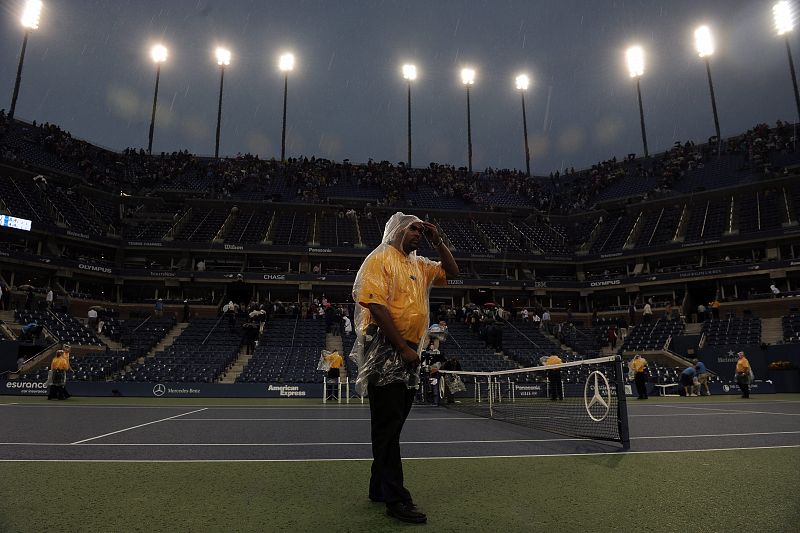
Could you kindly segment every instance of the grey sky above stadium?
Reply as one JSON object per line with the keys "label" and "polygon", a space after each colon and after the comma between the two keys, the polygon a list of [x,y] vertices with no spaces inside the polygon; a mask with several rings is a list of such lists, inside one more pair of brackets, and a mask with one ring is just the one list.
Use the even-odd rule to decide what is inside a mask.
{"label": "grey sky above stadium", "polygon": [[[796,119],[785,45],[774,32],[770,1],[738,0],[671,1],[391,0],[265,1],[45,0],[41,24],[29,39],[16,118],[56,123],[81,138],[108,148],[146,147],[156,68],[148,57],[150,45],[161,40],[169,49],[169,58],[162,68],[153,152],[187,149],[198,154],[213,154],[219,74],[212,52],[218,43],[230,47],[234,58],[226,69],[220,154],[251,152],[267,158],[280,154],[283,78],[276,65],[279,52],[291,50],[298,62],[289,79],[287,156],[314,155],[335,159],[403,161],[406,153],[406,87],[400,71],[403,62],[415,62],[420,76],[413,86],[414,166],[432,161],[466,166],[466,96],[458,74],[461,66],[473,65],[478,74],[471,92],[474,168],[524,168],[521,104],[513,77],[524,71],[534,80],[526,98],[533,173],[540,175],[564,167],[583,168],[606,158],[642,152],[635,82],[628,77],[623,51],[636,42],[646,49],[646,70],[641,82],[650,153],[657,153],[687,139],[704,142],[714,131],[705,67],[694,51],[693,31],[701,22],[710,25],[718,49],[710,60],[723,136],[740,133],[757,123]],[[0,13],[0,108],[9,107],[23,34],[19,19],[23,0],[5,0]],[[789,39],[800,57],[796,34]]]}

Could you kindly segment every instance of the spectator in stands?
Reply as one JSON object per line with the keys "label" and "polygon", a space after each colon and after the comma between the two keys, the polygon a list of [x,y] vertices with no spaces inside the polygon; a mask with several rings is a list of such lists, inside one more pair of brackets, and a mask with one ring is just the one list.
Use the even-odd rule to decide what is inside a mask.
{"label": "spectator in stands", "polygon": [[720,308],[721,304],[718,298],[716,296],[713,301],[709,303],[709,306],[711,310],[713,320],[718,320],[719,318]]}
{"label": "spectator in stands", "polygon": [[636,387],[638,398],[636,399],[648,399],[648,394],[646,385],[647,377],[647,360],[637,353],[629,365],[630,370],[634,375],[634,382]]}
{"label": "spectator in stands", "polygon": [[89,328],[94,328],[97,326],[98,318],[98,311],[93,307],[88,310],[87,316],[87,324]]}
{"label": "spectator in stands", "polygon": [[345,336],[346,337],[348,337],[352,334],[353,330],[352,322],[348,316],[343,316],[342,319],[343,325],[343,329]]}
{"label": "spectator in stands", "polygon": [[446,340],[448,332],[448,328],[447,324],[445,320],[440,320],[439,322],[431,325],[429,329],[429,336],[431,340],[431,343],[434,349],[435,350],[439,351],[440,343]]}
{"label": "spectator in stands", "polygon": [[550,324],[551,318],[549,310],[545,309],[542,315],[541,320],[542,326],[545,331],[550,332]]}
{"label": "spectator in stands", "polygon": [[521,315],[523,322],[527,322],[529,319],[529,312],[527,308],[523,308]]}
{"label": "spectator in stands", "polygon": [[[399,441],[403,426],[413,404],[415,390],[418,386],[419,344],[426,334],[429,322],[429,292],[432,285],[446,285],[447,279],[458,275],[458,267],[436,226],[417,217],[398,212],[387,221],[381,244],[367,257],[358,272],[353,290],[353,298],[357,302],[356,323],[359,335],[352,356],[358,364],[357,388],[361,393],[366,387],[370,400],[373,459],[369,489],[370,500],[386,502],[387,515],[406,522],[423,523],[427,521],[426,515],[418,511],[409,492],[404,486]],[[442,262],[435,262],[416,254],[424,233],[440,256]]]}
{"label": "spectator in stands", "polygon": [[643,310],[643,324],[651,324],[653,312],[650,299],[645,304]]}
{"label": "spectator in stands", "polygon": [[31,311],[34,309],[34,296],[32,287],[29,286],[26,293],[25,305],[25,309]]}
{"label": "spectator in stands", "polygon": [[154,305],[154,312],[155,316],[159,318],[163,316],[163,310],[164,306],[162,298],[158,298]]}
{"label": "spectator in stands", "polygon": [[188,322],[190,317],[190,307],[188,301],[188,299],[185,299],[183,303],[183,322]]}
{"label": "spectator in stands", "polygon": [[[563,389],[560,368],[556,368],[547,370],[547,376],[549,387],[549,391],[550,399],[554,401],[564,399],[563,394]],[[545,366],[559,365],[563,363],[560,357],[555,354],[551,354],[545,361]]]}
{"label": "spectator in stands", "polygon": [[204,272],[206,269],[206,265],[204,261],[202,260],[201,260],[197,262],[196,266],[196,270],[199,272]]}
{"label": "spectator in stands", "polygon": [[665,312],[664,319],[667,320],[671,320],[672,318],[673,310],[673,306],[671,301],[669,301],[666,306],[665,308]]}
{"label": "spectator in stands", "polygon": [[48,293],[47,291],[45,302],[46,302],[46,306],[48,310],[52,310],[53,308],[54,294],[52,288],[48,288]]}
{"label": "spectator in stands", "polygon": [[542,321],[541,317],[535,312],[533,312],[532,317],[532,323],[535,329],[539,329],[541,325]]}
{"label": "spectator in stands", "polygon": [[680,377],[680,383],[684,390],[686,396],[688,397],[693,395],[692,393],[694,386],[694,379],[696,375],[696,371],[694,366],[689,366],[682,371]]}
{"label": "spectator in stands", "polygon": [[695,359],[695,365],[697,384],[695,392],[697,396],[702,396],[702,388],[705,384],[706,395],[710,396],[711,394],[709,386],[709,373],[706,366],[703,361]]}
{"label": "spectator in stands", "polygon": [[36,320],[22,326],[19,341],[25,341],[36,342],[41,335],[43,331],[43,326],[38,324]]}
{"label": "spectator in stands", "polygon": [[701,302],[697,307],[697,322],[700,323],[704,322],[706,317],[706,307]]}
{"label": "spectator in stands", "polygon": [[634,326],[635,324],[636,310],[635,302],[631,301],[629,305],[628,310],[629,318],[629,322],[630,326]]}
{"label": "spectator in stands", "polygon": [[753,380],[753,373],[749,361],[746,357],[744,352],[741,351],[737,353],[738,358],[735,371],[736,373],[736,381],[742,393],[741,398],[749,399],[750,385]]}
{"label": "spectator in stands", "polygon": [[772,293],[772,298],[777,298],[781,291],[780,290],[776,285],[774,282],[770,285],[770,289]]}
{"label": "spectator in stands", "polygon": [[617,328],[615,324],[609,326],[607,331],[607,335],[610,348],[616,349],[617,339],[618,339]]}

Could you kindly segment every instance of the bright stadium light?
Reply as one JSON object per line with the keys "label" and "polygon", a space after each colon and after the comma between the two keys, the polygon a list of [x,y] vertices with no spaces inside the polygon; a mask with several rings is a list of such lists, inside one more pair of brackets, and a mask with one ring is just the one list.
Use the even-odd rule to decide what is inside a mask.
{"label": "bright stadium light", "polygon": [[793,31],[794,16],[792,4],[789,1],[783,0],[773,5],[773,13],[777,34],[784,37],[788,58],[795,99],[798,121],[800,121],[800,94],[798,88],[794,64],[789,39],[789,33]]}
{"label": "bright stadium light", "polygon": [[644,153],[645,158],[649,156],[646,133],[640,84],[640,78],[644,73],[644,49],[640,46],[637,45],[629,47],[626,51],[626,61],[630,77],[636,79],[636,85],[640,115],[640,122],[643,145]]}
{"label": "bright stadium light", "polygon": [[475,78],[475,70],[471,68],[463,68],[461,71],[461,79],[463,84],[467,86],[474,84]]}
{"label": "bright stadium light", "polygon": [[230,65],[231,56],[231,52],[227,49],[221,47],[217,47],[215,52],[217,64],[222,67]]}
{"label": "bright stadium light", "polygon": [[713,55],[714,51],[714,41],[713,36],[709,27],[704,25],[697,28],[694,33],[695,41],[695,47],[699,57],[704,58]]}
{"label": "bright stadium light", "polygon": [[407,163],[406,161],[407,168],[411,168],[412,154],[412,140],[411,117],[411,82],[417,79],[417,70],[415,65],[411,64],[404,64],[402,67],[402,73],[403,77],[407,82]]}
{"label": "bright stadium light", "polygon": [[286,125],[288,91],[288,73],[293,70],[295,63],[295,58],[293,54],[289,53],[285,53],[279,56],[279,68],[284,74],[284,88],[283,111],[282,131],[281,152],[281,162],[285,161],[285,147]]}
{"label": "bright stadium light", "polygon": [[41,11],[43,5],[41,0],[27,0],[21,18],[21,25],[28,30],[33,30],[38,29],[39,25]]}
{"label": "bright stadium light", "polygon": [[472,172],[472,151],[471,128],[471,117],[470,94],[470,86],[474,84],[475,78],[475,70],[471,68],[463,68],[461,71],[461,78],[462,84],[466,87],[467,103],[467,126],[468,148],[468,170],[471,175]]}
{"label": "bright stadium light", "polygon": [[710,69],[710,63],[709,58],[714,52],[714,40],[711,31],[708,26],[702,25],[696,29],[694,33],[695,41],[695,47],[699,57],[704,59],[706,67],[711,101],[715,127],[715,133],[718,145],[721,143],[721,137],[717,109],[713,82]]}
{"label": "bright stadium light", "polygon": [[279,58],[279,69],[284,72],[292,71],[294,67],[295,63],[295,58],[293,54],[289,53],[284,53]]}
{"label": "bright stadium light", "polygon": [[152,60],[156,63],[156,75],[153,104],[152,108],[148,139],[148,154],[152,154],[152,149],[154,130],[154,124],[156,112],[160,74],[160,67],[161,63],[165,62],[168,56],[168,52],[166,47],[159,43],[151,47],[150,55]]}
{"label": "bright stadium light", "polygon": [[38,29],[42,7],[42,0],[27,0],[20,20],[21,24],[25,30],[15,83],[13,91],[11,104],[8,115],[9,120],[13,120],[21,81],[21,77],[28,38],[31,31]]}
{"label": "bright stadium light", "polygon": [[644,52],[641,46],[631,46],[626,51],[626,60],[630,77],[634,78],[642,76],[644,73]]}
{"label": "bright stadium light", "polygon": [[168,51],[166,47],[161,44],[155,44],[151,49],[151,56],[152,60],[156,63],[162,63],[166,61],[168,56]]}
{"label": "bright stadium light", "polygon": [[530,79],[526,74],[519,74],[515,79],[516,90],[520,90],[522,107],[523,127],[524,144],[525,150],[526,171],[526,175],[530,177],[530,155],[528,138],[525,99],[525,92],[529,89]]}
{"label": "bright stadium light", "polygon": [[773,7],[773,13],[776,29],[779,36],[781,36],[793,30],[793,21],[794,17],[793,12],[792,5],[788,0],[783,0],[776,3]]}
{"label": "bright stadium light", "polygon": [[223,95],[224,77],[225,67],[230,64],[231,57],[231,53],[228,49],[221,47],[217,47],[215,52],[217,63],[220,67],[220,84],[218,106],[218,111],[216,132],[215,145],[215,159],[218,158],[220,137],[222,101]]}

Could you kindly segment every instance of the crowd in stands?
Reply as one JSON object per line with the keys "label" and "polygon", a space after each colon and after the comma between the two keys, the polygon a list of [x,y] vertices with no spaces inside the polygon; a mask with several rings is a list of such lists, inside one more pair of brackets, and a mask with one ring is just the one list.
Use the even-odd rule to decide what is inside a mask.
{"label": "crowd in stands", "polygon": [[[129,148],[119,153],[106,150],[74,137],[56,125],[16,122],[10,124],[4,112],[0,111],[0,159],[22,166],[41,165],[24,147],[36,146],[63,170],[78,174],[89,186],[129,194],[148,195],[159,189],[184,190],[201,197],[322,203],[332,196],[356,196],[365,198],[379,206],[416,206],[424,198],[458,200],[457,206],[478,210],[492,210],[503,206],[532,207],[548,213],[568,214],[587,210],[609,194],[622,196],[633,190],[644,195],[668,193],[692,171],[703,168],[709,157],[741,157],[740,170],[755,169],[778,175],[789,162],[778,156],[795,153],[796,145],[792,124],[779,121],[775,128],[760,124],[741,135],[718,142],[713,138],[706,144],[676,142],[673,148],[649,158],[637,158],[632,154],[622,159],[610,158],[578,172],[573,168],[547,176],[530,177],[517,170],[489,168],[471,175],[464,167],[434,163],[422,168],[408,169],[404,164],[370,160],[364,164],[354,164],[347,160],[337,162],[315,157],[290,158],[284,164],[272,159],[264,160],[253,154],[242,154],[217,160],[181,151],[148,155],[144,150]],[[625,180],[647,184],[645,189],[613,188]]]}

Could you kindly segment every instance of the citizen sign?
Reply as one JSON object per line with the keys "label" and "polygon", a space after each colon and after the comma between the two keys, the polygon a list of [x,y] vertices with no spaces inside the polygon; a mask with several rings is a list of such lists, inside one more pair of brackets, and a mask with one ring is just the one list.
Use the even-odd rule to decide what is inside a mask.
{"label": "citizen sign", "polygon": [[90,271],[99,272],[110,274],[113,272],[111,268],[93,265],[89,265],[81,263],[78,266],[79,269]]}

